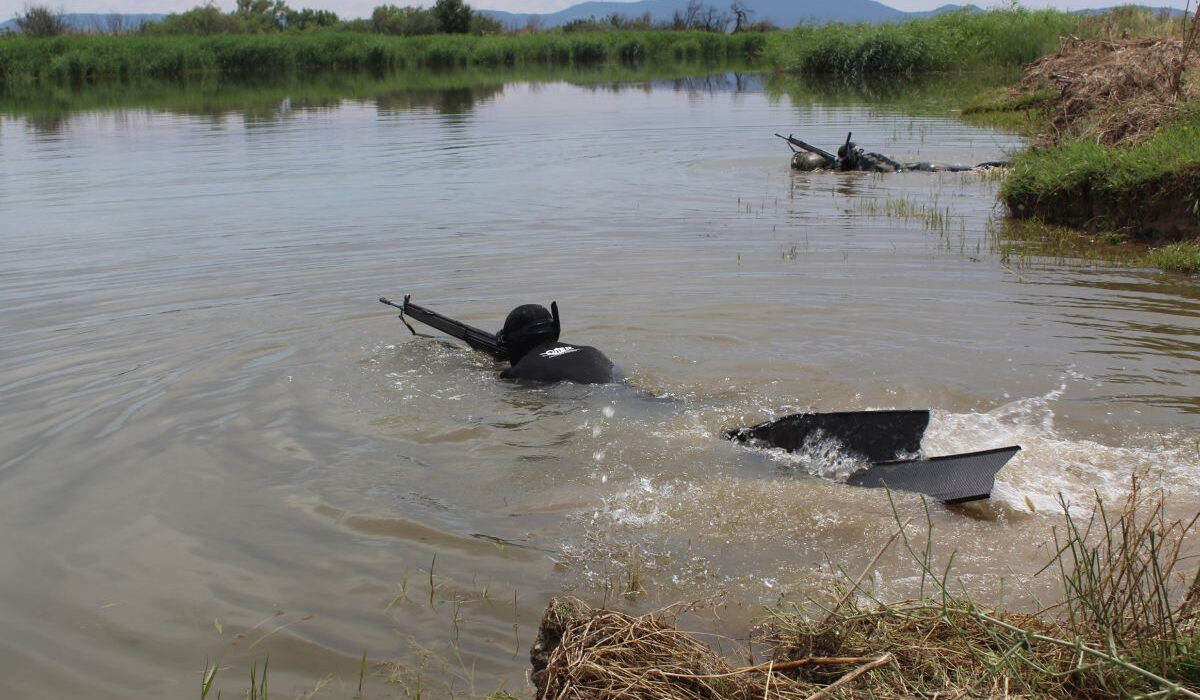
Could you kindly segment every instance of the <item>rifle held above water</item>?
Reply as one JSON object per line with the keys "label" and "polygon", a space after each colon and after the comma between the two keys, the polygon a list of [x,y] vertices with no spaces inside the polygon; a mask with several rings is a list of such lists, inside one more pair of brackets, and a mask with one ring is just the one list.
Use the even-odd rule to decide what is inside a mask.
{"label": "rifle held above water", "polygon": [[[487,353],[497,359],[502,360],[507,359],[508,355],[499,342],[496,335],[450,318],[411,302],[410,295],[405,295],[402,304],[396,304],[384,297],[379,298],[379,302],[401,309],[400,319],[404,322],[405,315],[465,342],[474,349]],[[406,327],[416,335],[416,331],[405,322]]]}

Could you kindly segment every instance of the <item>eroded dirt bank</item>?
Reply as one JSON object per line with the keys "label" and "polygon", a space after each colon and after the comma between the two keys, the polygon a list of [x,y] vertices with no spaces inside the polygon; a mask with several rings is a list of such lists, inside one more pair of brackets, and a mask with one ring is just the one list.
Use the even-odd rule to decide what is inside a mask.
{"label": "eroded dirt bank", "polygon": [[1045,121],[1030,151],[1017,159],[1016,166],[1001,195],[1013,216],[1097,231],[1113,229],[1145,241],[1186,240],[1200,236],[1200,123],[1200,85],[1195,23],[1181,38],[1122,40],[1065,40],[1062,49],[1029,65],[1020,83],[1009,92],[1010,103],[1032,106]]}

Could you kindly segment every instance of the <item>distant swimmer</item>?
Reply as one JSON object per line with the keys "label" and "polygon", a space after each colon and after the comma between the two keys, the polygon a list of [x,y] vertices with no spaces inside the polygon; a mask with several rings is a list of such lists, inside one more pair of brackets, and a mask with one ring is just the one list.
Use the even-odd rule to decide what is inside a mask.
{"label": "distant swimmer", "polygon": [[848,133],[846,141],[838,150],[835,155],[792,136],[774,135],[785,140],[793,152],[790,168],[803,171],[828,170],[881,172],[882,173],[919,171],[928,172],[959,172],[978,171],[1010,166],[1006,161],[986,161],[973,166],[924,162],[901,163],[883,154],[866,151],[850,139],[852,135]]}
{"label": "distant swimmer", "polygon": [[492,334],[449,318],[413,303],[406,296],[402,304],[395,304],[385,298],[380,298],[381,302],[401,309],[401,320],[408,316],[462,340],[474,349],[482,351],[501,361],[507,360],[511,365],[500,373],[501,378],[524,381],[549,382],[565,381],[582,384],[610,383],[615,381],[613,363],[595,347],[559,342],[561,324],[556,303],[552,303],[550,309],[538,304],[519,305],[509,313],[500,333]]}

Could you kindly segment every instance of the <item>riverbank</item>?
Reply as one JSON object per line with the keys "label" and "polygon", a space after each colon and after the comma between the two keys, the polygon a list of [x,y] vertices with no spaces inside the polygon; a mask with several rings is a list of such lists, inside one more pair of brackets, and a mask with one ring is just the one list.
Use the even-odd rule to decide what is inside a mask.
{"label": "riverbank", "polygon": [[573,34],[551,33],[487,36],[445,35],[401,37],[343,31],[301,33],[192,36],[63,36],[51,38],[0,38],[0,84],[35,84],[60,82],[89,83],[143,79],[179,79],[208,75],[254,76],[327,71],[386,71],[410,68],[510,67],[515,66],[591,66],[609,63],[715,60],[750,60],[759,58],[767,41],[762,33],[726,35],[700,31],[630,31]]}
{"label": "riverbank", "polygon": [[676,618],[699,605],[682,605],[638,617],[593,608],[574,598],[557,598],[547,607],[531,657],[535,697],[637,698],[715,700],[734,698],[818,698],[834,693],[840,698],[976,697],[1118,698],[1149,693],[1149,697],[1200,697],[1200,649],[1194,636],[1200,617],[1200,576],[1182,563],[1197,519],[1170,520],[1161,493],[1146,497],[1135,482],[1122,508],[1105,510],[1098,500],[1090,518],[1065,508],[1063,527],[1053,535],[1055,556],[1043,570],[1059,574],[1062,593],[1060,601],[1035,613],[1014,613],[980,605],[968,596],[943,558],[921,542],[908,521],[900,524],[875,559],[895,544],[909,554],[923,597],[887,604],[876,597],[869,582],[874,560],[853,580],[840,568],[827,595],[801,603],[785,603],[768,609],[755,638],[770,650],[768,660],[749,659],[742,665],[678,629]]}
{"label": "riverbank", "polygon": [[1129,253],[1139,262],[1179,272],[1200,272],[1200,87],[1196,22],[1133,8],[1118,8],[1102,15],[1082,16],[1046,11],[1011,10],[982,13],[953,13],[906,24],[800,28],[767,45],[767,63],[795,74],[839,76],[860,79],[864,76],[1026,65],[1023,79],[1003,94],[974,98],[963,111],[967,115],[986,115],[986,120],[1029,132],[1034,146],[1014,156],[1012,173],[1005,179],[1000,195],[1014,219],[1071,227],[1093,237],[1105,246],[1128,240],[1142,247]]}
{"label": "riverbank", "polygon": [[1028,66],[1020,83],[1009,90],[1007,101],[1012,107],[1035,113],[1040,127],[1031,148],[1015,157],[1013,171],[1001,187],[1001,197],[1014,217],[1070,226],[1090,233],[1111,232],[1142,243],[1190,242],[1200,237],[1200,95],[1195,24],[1187,36],[1152,39],[1076,41]]}

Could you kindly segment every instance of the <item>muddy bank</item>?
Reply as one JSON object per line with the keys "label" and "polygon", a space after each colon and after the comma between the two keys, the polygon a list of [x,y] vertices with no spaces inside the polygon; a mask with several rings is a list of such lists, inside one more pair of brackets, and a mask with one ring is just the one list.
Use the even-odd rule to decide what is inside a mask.
{"label": "muddy bank", "polygon": [[1003,200],[1012,216],[1021,219],[1034,219],[1046,223],[1081,229],[1089,233],[1118,232],[1140,242],[1153,244],[1194,239],[1200,236],[1200,214],[1197,210],[1196,194],[1200,192],[1200,167],[1183,172],[1172,173],[1125,188],[1115,188],[1098,181],[1046,191],[1025,190],[1002,193]]}
{"label": "muddy bank", "polygon": [[1066,40],[1061,51],[1029,64],[1020,83],[1010,90],[1005,102],[1032,110],[1042,125],[1031,149],[1015,158],[1013,171],[1000,194],[1012,215],[1091,231],[1118,231],[1140,241],[1154,242],[1192,239],[1200,235],[1200,85],[1195,22],[1181,37],[1129,40]]}

